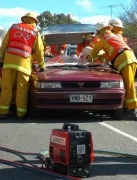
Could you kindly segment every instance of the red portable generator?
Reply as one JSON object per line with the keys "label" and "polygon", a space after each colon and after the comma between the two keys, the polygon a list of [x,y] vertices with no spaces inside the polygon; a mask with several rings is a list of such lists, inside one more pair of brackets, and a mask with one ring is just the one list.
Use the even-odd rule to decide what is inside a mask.
{"label": "red portable generator", "polygon": [[92,139],[92,133],[84,130],[80,130],[78,125],[72,124],[64,124],[62,128],[63,129],[53,129],[51,134],[50,141],[49,154],[52,162],[53,170],[53,171],[77,177],[88,177],[90,174],[90,164],[93,162],[94,158],[93,144]]}

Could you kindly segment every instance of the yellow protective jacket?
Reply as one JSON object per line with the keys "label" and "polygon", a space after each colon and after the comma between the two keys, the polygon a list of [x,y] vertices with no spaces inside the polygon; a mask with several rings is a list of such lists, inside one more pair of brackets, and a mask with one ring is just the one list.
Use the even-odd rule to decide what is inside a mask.
{"label": "yellow protective jacket", "polygon": [[[114,62],[114,66],[120,73],[121,69],[122,69],[128,64],[130,64],[134,62],[136,62],[137,64],[137,60],[133,52],[134,51],[129,50],[125,50],[125,51],[121,53],[121,54],[117,56]],[[90,58],[94,60],[97,56],[98,55],[100,50],[102,50],[102,49],[109,54],[109,50],[115,49],[105,40],[105,39],[101,37],[97,44],[95,44],[95,45],[92,51],[91,50]],[[111,33],[111,32],[112,31],[108,32]]]}
{"label": "yellow protective jacket", "polygon": [[114,34],[118,34],[123,35],[123,29],[117,27],[113,27],[112,31]]}
{"label": "yellow protective jacket", "polygon": [[118,34],[121,35],[121,36],[126,43],[127,43],[127,38],[123,36],[123,28],[115,27],[113,27],[112,31],[114,34]]}
{"label": "yellow protective jacket", "polygon": [[[3,40],[0,50],[0,62],[4,63],[3,64],[3,68],[5,69],[6,68],[15,69],[29,75],[31,74],[32,66],[32,61],[34,54],[39,64],[39,68],[44,68],[44,48],[42,40],[39,31],[37,34],[35,41],[33,45],[33,54],[26,58],[13,54],[8,53],[7,50],[9,42],[10,34],[10,29],[9,29]],[[31,24],[32,26],[34,25],[32,24]]]}

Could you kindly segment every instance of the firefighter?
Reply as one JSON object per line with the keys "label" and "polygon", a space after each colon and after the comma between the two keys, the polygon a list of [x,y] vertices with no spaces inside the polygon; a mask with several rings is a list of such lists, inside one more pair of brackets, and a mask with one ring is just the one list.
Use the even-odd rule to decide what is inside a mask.
{"label": "firefighter", "polygon": [[83,48],[81,54],[80,59],[84,62],[88,60],[91,52],[93,48],[92,48],[88,46],[87,46]]}
{"label": "firefighter", "polygon": [[27,98],[29,86],[29,79],[31,74],[32,62],[32,58],[33,54],[34,54],[39,64],[40,72],[43,72],[45,64],[44,63],[44,49],[42,40],[39,32],[36,27],[38,22],[38,18],[37,20],[35,13],[30,12],[21,17],[21,23],[15,24],[12,25],[4,37],[0,51],[0,59],[2,64],[3,62],[2,75],[2,85],[0,103],[0,118],[3,119],[7,118],[9,114],[10,105],[12,100],[12,93],[14,88],[16,88],[16,99],[17,117],[22,120],[25,116],[27,111]]}
{"label": "firefighter", "polygon": [[[91,52],[96,43],[99,41],[99,37],[100,35],[97,29],[96,28],[96,32],[95,35],[92,35],[92,39],[91,40],[88,44],[87,46],[83,47],[81,54],[81,58],[84,60],[87,59],[87,61],[90,57]],[[94,58],[95,61],[93,62],[100,63],[102,64],[103,62],[104,64],[105,54],[103,50],[100,50],[97,57],[96,56],[96,61]]]}
{"label": "firefighter", "polygon": [[64,54],[64,52],[67,46],[66,44],[61,44],[63,45],[51,45],[50,48],[50,53],[54,56],[58,56]]}
{"label": "firefighter", "polygon": [[87,47],[87,46],[92,48],[97,41],[97,37],[94,35],[90,33],[85,34],[83,37],[82,35],[83,41],[82,43],[78,43],[77,46],[76,52],[77,56],[80,56],[82,52],[83,48]]}
{"label": "firefighter", "polygon": [[127,118],[130,119],[132,118],[136,120],[134,112],[137,107],[137,101],[135,88],[134,83],[134,79],[136,71],[137,65],[137,60],[133,52],[121,37],[120,39],[119,36],[111,32],[112,28],[110,24],[106,22],[102,23],[100,23],[99,22],[98,27],[100,34],[100,38],[99,42],[95,45],[91,52],[90,56],[90,60],[94,61],[94,60],[98,54],[98,52],[102,49],[104,50],[106,55],[113,66],[118,72],[122,75],[126,92],[125,97],[124,104],[124,108],[126,115]]}
{"label": "firefighter", "polygon": [[121,37],[125,40],[123,41],[127,42],[127,40],[123,35],[123,31],[124,27],[122,21],[119,19],[113,19],[109,21],[109,24],[113,27],[112,30],[112,31],[114,34],[121,35]]}
{"label": "firefighter", "polygon": [[91,40],[89,44],[89,45],[92,49],[99,40],[99,33],[97,29],[95,35],[93,35]]}

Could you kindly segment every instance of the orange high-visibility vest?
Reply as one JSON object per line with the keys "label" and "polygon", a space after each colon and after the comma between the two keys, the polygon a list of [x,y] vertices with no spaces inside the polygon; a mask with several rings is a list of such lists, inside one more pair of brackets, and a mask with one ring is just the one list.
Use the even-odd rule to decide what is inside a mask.
{"label": "orange high-visibility vest", "polygon": [[34,42],[36,38],[38,30],[30,25],[28,24],[21,23],[19,24],[13,24],[10,30],[10,36],[7,52],[13,54],[18,55],[25,58],[29,57],[31,55]]}
{"label": "orange high-visibility vest", "polygon": [[67,45],[65,44],[61,45],[52,45],[50,46],[51,50],[50,53],[55,56],[57,56],[61,54],[61,51],[64,51],[66,49]]}
{"label": "orange high-visibility vest", "polygon": [[79,56],[79,54],[82,52],[83,46],[84,48],[83,44],[79,44],[81,43],[77,44],[76,54]]}
{"label": "orange high-visibility vest", "polygon": [[130,48],[124,41],[120,36],[121,35],[110,34],[106,34],[103,36],[101,37],[103,38],[111,45],[107,52],[103,49],[105,51],[106,55],[110,61],[113,61],[116,57],[118,55],[124,51],[125,50],[130,50]]}
{"label": "orange high-visibility vest", "polygon": [[83,43],[79,44],[77,44],[77,48],[76,52],[77,56],[78,54],[79,56],[82,51],[84,47],[88,46],[93,48],[96,43],[98,42],[98,39],[95,35],[95,37],[87,39],[85,39]]}
{"label": "orange high-visibility vest", "polygon": [[93,38],[90,43],[89,46],[93,48],[95,45],[99,40],[97,36],[93,37]]}

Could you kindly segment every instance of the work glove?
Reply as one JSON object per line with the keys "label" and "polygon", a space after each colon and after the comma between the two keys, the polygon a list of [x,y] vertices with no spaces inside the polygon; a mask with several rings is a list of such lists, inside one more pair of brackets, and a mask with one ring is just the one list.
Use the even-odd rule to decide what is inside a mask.
{"label": "work glove", "polygon": [[44,72],[45,69],[44,68],[40,68],[39,72],[42,73],[40,72]]}

